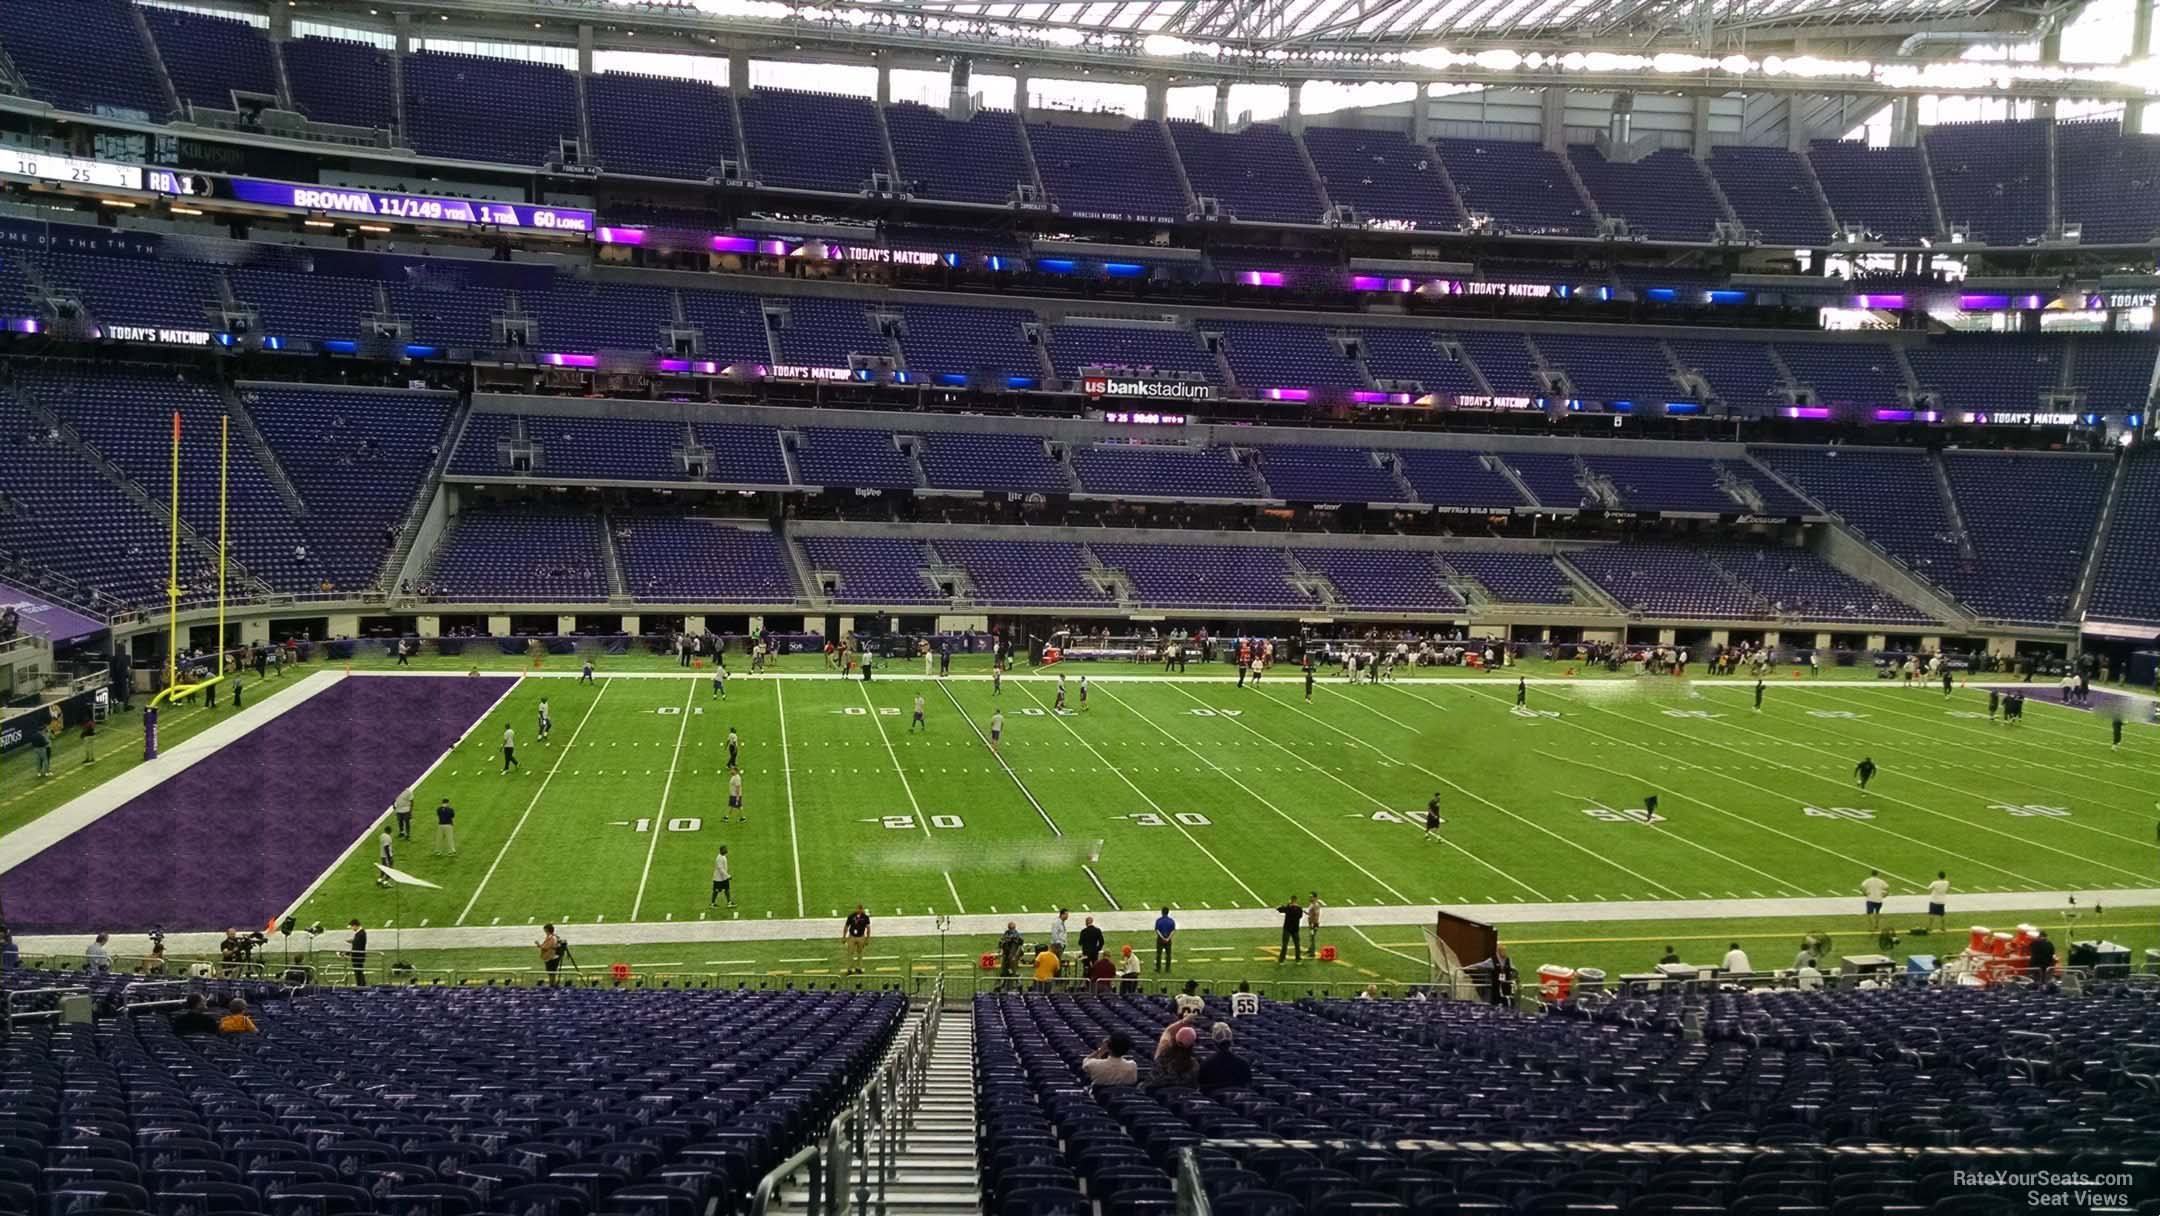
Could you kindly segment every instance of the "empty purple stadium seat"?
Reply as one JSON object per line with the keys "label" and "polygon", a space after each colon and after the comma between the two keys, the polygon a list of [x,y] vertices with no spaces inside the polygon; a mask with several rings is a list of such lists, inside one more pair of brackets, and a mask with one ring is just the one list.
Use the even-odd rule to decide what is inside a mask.
{"label": "empty purple stadium seat", "polygon": [[1592,145],[1572,145],[1567,153],[1602,216],[1626,218],[1631,232],[1661,240],[1706,241],[1714,238],[1716,224],[1726,219],[1692,154],[1680,149],[1660,149],[1634,163],[1610,162]]}
{"label": "empty purple stadium seat", "polygon": [[1499,458],[1477,451],[1454,449],[1404,448],[1397,453],[1403,478],[1415,490],[1420,500],[1438,506],[1477,509],[1504,509],[1527,504],[1512,482],[1496,466]]}
{"label": "empty purple stadium seat", "polygon": [[2108,621],[2160,624],[2160,451],[2144,449],[2124,457],[2128,462],[2111,512],[2108,529],[2086,612],[2089,618]]}
{"label": "empty purple stadium seat", "polygon": [[754,177],[766,187],[811,190],[850,196],[860,195],[869,188],[872,174],[891,174],[875,104],[864,98],[770,88],[756,88],[737,94],[742,133]]}
{"label": "empty purple stadium seat", "polygon": [[1263,123],[1252,125],[1235,134],[1221,134],[1193,121],[1172,120],[1167,126],[1196,197],[1217,199],[1227,216],[1248,222],[1317,224],[1323,221],[1325,208],[1292,138],[1278,126]]}
{"label": "empty purple stadium seat", "polygon": [[1806,153],[1839,225],[1861,228],[1895,244],[1911,245],[1939,234],[1919,148],[1897,146],[1872,148],[1860,141],[1817,141]]}
{"label": "empty purple stadium seat", "polygon": [[832,488],[868,488],[907,491],[920,484],[913,467],[891,431],[854,428],[808,427],[797,429],[796,460],[802,484]]}
{"label": "empty purple stadium seat", "polygon": [[1078,378],[1083,368],[1094,366],[1126,368],[1137,371],[1185,372],[1206,383],[1219,382],[1222,376],[1214,355],[1205,348],[1195,330],[1181,325],[1084,324],[1067,322],[1049,329],[1049,349],[1057,375],[1069,382]]}
{"label": "empty purple stadium seat", "polygon": [[1921,389],[1936,391],[1941,407],[1954,410],[2031,411],[2045,407],[2047,395],[2062,392],[2062,356],[2066,344],[2058,338],[1993,334],[1984,336],[1939,336],[1925,346],[1913,347],[1906,355]]}
{"label": "empty purple stadium seat", "polygon": [[2069,379],[2071,387],[2084,393],[2082,404],[2087,410],[2102,412],[2146,412],[2151,401],[2156,357],[2160,350],[2150,335],[2122,334],[2077,334],[2067,339],[2071,351]]}
{"label": "empty purple stadium seat", "polygon": [[1657,338],[1541,333],[1534,340],[1548,365],[1566,372],[1577,399],[1605,405],[1626,404],[1652,409],[1668,400],[1684,399],[1673,377],[1673,369]]}
{"label": "empty purple stadium seat", "polygon": [[392,93],[392,53],[364,43],[318,37],[302,37],[289,40],[280,47],[295,104],[314,121],[387,130],[395,126],[395,100]]}
{"label": "empty purple stadium seat", "polygon": [[789,604],[800,598],[783,542],[769,529],[744,526],[734,521],[653,514],[611,514],[609,519],[630,595],[641,601],[714,601],[728,603]]}
{"label": "empty purple stadium seat", "polygon": [[1013,494],[1070,494],[1074,483],[1065,466],[1050,455],[1046,439],[1038,435],[989,432],[985,433],[931,431],[920,434],[919,457],[929,486],[935,488]]}
{"label": "empty purple stadium seat", "polygon": [[931,543],[941,560],[964,571],[973,587],[976,602],[990,606],[1109,606],[1115,601],[1091,576],[1086,549],[1074,542],[940,537]]}
{"label": "empty purple stadium seat", "polygon": [[1307,126],[1300,135],[1332,203],[1354,207],[1360,219],[1368,223],[1404,225],[1419,231],[1449,231],[1462,227],[1466,221],[1438,173],[1436,153],[1397,131]]}
{"label": "empty purple stadium seat", "polygon": [[150,6],[140,8],[158,46],[161,59],[183,103],[220,110],[237,110],[234,92],[246,92],[276,99],[280,94],[271,44],[265,31],[243,20]]}
{"label": "empty purple stadium seat", "polygon": [[1279,548],[1211,545],[1167,545],[1094,542],[1088,548],[1105,565],[1126,574],[1142,604],[1156,607],[1250,609],[1310,607],[1314,601],[1290,582],[1291,570],[1286,552]]}
{"label": "empty purple stadium seat", "polygon": [[2045,235],[2048,220],[2049,164],[2049,118],[2018,121],[1995,121],[1936,125],[1926,133],[1927,149],[1946,224],[1968,226],[1973,241],[1997,245],[2021,245]]}
{"label": "empty purple stadium seat", "polygon": [[1274,322],[1223,321],[1213,323],[1223,335],[1223,352],[1241,390],[1250,397],[1278,388],[1313,390],[1353,390],[1371,387],[1355,362],[1345,354],[1333,331],[1320,325]]}
{"label": "empty purple stadium seat", "polygon": [[1783,342],[1772,344],[1777,357],[1783,361],[1795,383],[1814,389],[1818,401],[1830,405],[1847,405],[1871,408],[1899,406],[1907,386],[1894,349],[1880,342]]}
{"label": "empty purple stadium seat", "polygon": [[1573,604],[1578,600],[1573,585],[1550,554],[1522,551],[1486,551],[1449,549],[1438,554],[1442,564],[1451,572],[1474,583],[1490,600],[1509,603]]}
{"label": "empty purple stadium seat", "polygon": [[933,384],[972,385],[993,389],[1034,387],[1043,379],[1038,349],[1029,339],[1025,328],[1036,321],[1034,314],[1023,310],[909,303],[901,307],[906,330],[898,339],[908,372]]}
{"label": "empty purple stadium seat", "polygon": [[[1049,201],[1060,213],[1080,217],[1176,222],[1185,219],[1189,208],[1168,153],[1161,124],[1140,120],[1121,128],[1041,122],[1026,123],[1026,134]],[[1103,166],[1118,166],[1118,172],[1103,172]]]}
{"label": "empty purple stadium seat", "polygon": [[1233,460],[1226,450],[1174,444],[1100,443],[1075,447],[1070,456],[1083,493],[1100,497],[1261,499],[1261,486],[1249,469]]}
{"label": "empty purple stadium seat", "polygon": [[1460,610],[1465,606],[1461,597],[1448,585],[1429,550],[1334,549],[1301,547],[1292,550],[1294,559],[1304,568],[1325,577],[1345,607],[1360,611],[1443,612]]}
{"label": "empty purple stadium seat", "polygon": [[1715,148],[1705,164],[1743,225],[1758,235],[1765,246],[1817,248],[1827,244],[1831,237],[1830,219],[1807,175],[1807,169],[1799,154],[1782,148],[1724,144]]}
{"label": "empty purple stadium seat", "polygon": [[1761,412],[1786,404],[1782,374],[1773,361],[1768,343],[1756,341],[1692,338],[1673,338],[1666,341],[1681,368],[1701,374],[1714,398],[1732,409]]}
{"label": "empty purple stadium seat", "polygon": [[1391,455],[1353,446],[1272,444],[1257,445],[1258,469],[1275,498],[1304,503],[1394,503],[1411,501],[1414,495],[1394,472]]}
{"label": "empty purple stadium seat", "polygon": [[604,71],[587,77],[585,85],[587,110],[595,146],[594,155],[609,173],[702,181],[720,176],[723,162],[740,158],[732,101],[725,88],[703,82]]}
{"label": "empty purple stadium seat", "polygon": [[1375,383],[1415,383],[1426,393],[1455,397],[1478,397],[1485,393],[1467,362],[1441,343],[1456,336],[1424,328],[1368,327],[1358,331],[1363,358]]}
{"label": "empty purple stadium seat", "polygon": [[827,582],[823,592],[831,602],[854,604],[930,604],[941,599],[924,574],[931,554],[921,541],[906,538],[814,535],[797,538],[815,575]]}
{"label": "empty purple stadium seat", "polygon": [[2081,225],[2080,242],[2086,244],[2143,243],[2160,234],[2160,192],[2153,188],[2160,180],[2160,135],[2123,133],[2119,121],[2112,119],[2098,120],[2057,123],[2057,186],[2063,223]]}
{"label": "empty purple stadium seat", "polygon": [[403,68],[406,136],[416,150],[426,156],[537,167],[559,159],[562,140],[581,140],[576,81],[568,70],[549,64],[434,51],[415,51],[404,57]]}
{"label": "empty purple stadium seat", "polygon": [[528,602],[600,602],[608,597],[602,522],[599,516],[469,504],[454,517],[433,555],[427,577],[437,600]]}
{"label": "empty purple stadium seat", "polygon": [[129,0],[12,0],[0,6],[0,44],[27,85],[31,95],[64,109],[86,112],[108,111],[160,119],[171,110],[148,48],[134,22]]}
{"label": "empty purple stadium seat", "polygon": [[1498,231],[1525,234],[1595,235],[1596,227],[1589,209],[1555,154],[1534,143],[1449,138],[1435,141],[1435,147],[1466,208],[1490,217]]}
{"label": "empty purple stadium seat", "polygon": [[1017,196],[1018,187],[1035,185],[1027,164],[1018,117],[1009,111],[981,109],[964,121],[951,121],[939,112],[909,101],[886,106],[884,113],[904,190],[918,197],[1005,207]]}

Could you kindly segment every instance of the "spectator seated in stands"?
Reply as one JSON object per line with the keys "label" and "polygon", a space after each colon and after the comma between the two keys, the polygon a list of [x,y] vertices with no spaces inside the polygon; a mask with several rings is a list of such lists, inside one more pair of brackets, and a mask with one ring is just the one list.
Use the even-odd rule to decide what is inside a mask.
{"label": "spectator seated in stands", "polygon": [[246,999],[236,996],[227,1003],[227,1014],[218,1022],[218,1033],[223,1034],[248,1034],[257,1033],[258,1027],[247,1011]]}
{"label": "spectator seated in stands", "polygon": [[171,1023],[174,1033],[178,1035],[203,1034],[215,1034],[220,1032],[220,1020],[209,1011],[204,994],[197,992],[189,995],[182,1010],[173,1017]]}
{"label": "spectator seated in stands", "polygon": [[20,632],[20,623],[18,610],[13,607],[8,607],[4,614],[0,614],[0,642],[11,640]]}
{"label": "spectator seated in stands", "polygon": [[1251,1087],[1253,1073],[1250,1065],[1234,1051],[1234,1033],[1230,1023],[1219,1021],[1213,1025],[1211,1036],[1214,1046],[1213,1052],[1199,1067],[1195,1081],[1197,1087],[1203,1091],[1221,1089],[1241,1089]]}
{"label": "spectator seated in stands", "polygon": [[1123,1031],[1114,1031],[1105,1040],[1080,1066],[1082,1072],[1093,1086],[1100,1087],[1134,1086],[1138,1080],[1137,1064],[1129,1057],[1133,1044],[1129,1035]]}
{"label": "spectator seated in stands", "polygon": [[1164,1043],[1159,1046],[1147,1084],[1149,1088],[1195,1085],[1198,1072],[1195,1050],[1198,1034],[1192,1019],[1183,1019],[1166,1030]]}

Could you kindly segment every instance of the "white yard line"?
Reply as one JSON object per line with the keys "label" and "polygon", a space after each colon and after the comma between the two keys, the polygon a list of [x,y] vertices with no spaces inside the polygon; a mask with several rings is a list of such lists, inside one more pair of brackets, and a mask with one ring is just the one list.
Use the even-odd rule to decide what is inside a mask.
{"label": "white yard line", "polygon": [[[928,840],[934,840],[928,819],[923,813],[896,749],[891,742],[875,703],[870,697],[866,680],[858,685],[872,720],[891,759],[913,811],[915,820]],[[942,873],[957,912],[964,916],[966,909],[958,894],[949,869],[942,869]]]}
{"label": "white yard line", "polygon": [[795,894],[798,905],[798,917],[807,916],[803,886],[795,803],[792,785],[792,761],[788,743],[784,699],[784,685],[775,683],[775,689],[779,720],[783,775],[788,817],[789,835]]}
{"label": "white yard line", "polygon": [[[1165,809],[1136,784],[1120,767],[1113,763],[1067,721],[1052,711],[1047,711],[1047,717],[1057,721],[1099,761],[1138,795],[1154,812],[1212,862],[1258,905],[1263,908],[1273,907],[1179,822],[1174,814]],[[1030,690],[1024,687],[1020,690],[1042,709],[1041,700]]]}
{"label": "white yard line", "polygon": [[[1541,891],[1519,878],[1451,840],[1443,834],[1434,837],[1438,842],[1541,900],[1547,898]],[[1363,788],[1311,761],[1302,748],[1287,749],[1296,761],[1310,770],[1333,781],[1368,801],[1381,810],[1394,811],[1392,807]],[[1271,737],[1253,727],[1240,716],[1227,719],[1260,738],[1274,743]],[[1206,704],[1187,689],[1179,688],[1181,693],[1198,703]],[[1412,830],[1421,830],[1414,819],[1405,817]]]}
{"label": "white yard line", "polygon": [[612,679],[602,683],[593,700],[573,731],[562,752],[557,754],[557,759],[544,776],[542,782],[516,823],[458,917],[457,924],[463,925],[473,908],[535,808],[576,741],[584,726],[605,694]]}
{"label": "white yard line", "polygon": [[[1462,794],[1534,830],[1581,852],[1603,864],[1627,874],[1648,886],[1678,898],[1685,898],[1683,893],[1611,858],[1569,837],[1554,831],[1489,799],[1414,761],[1398,761],[1427,775]],[[1295,712],[1389,759],[1386,753],[1367,742],[1310,713],[1294,702],[1285,703],[1268,695],[1267,700],[1286,705]],[[1401,724],[1418,734],[1417,728]],[[1380,716],[1399,722],[1382,712]]]}
{"label": "white yard line", "polygon": [[[1409,898],[1398,889],[1343,852],[1332,843],[1220,766],[1207,755],[1129,704],[1112,692],[1105,690],[1104,695],[1126,707],[1140,720],[1191,754],[1269,810],[1288,822],[1386,891],[1395,900],[1408,902]],[[1241,719],[1230,719],[1241,726],[1245,725]]]}
{"label": "white yard line", "polygon": [[681,710],[677,737],[659,804],[654,816],[648,849],[633,905],[631,920],[635,922],[642,908],[642,899],[649,881],[649,877],[659,840],[666,831],[668,801],[676,775],[698,681],[696,677],[689,679],[690,691]]}
{"label": "white yard line", "polygon": [[[359,837],[333,860],[323,872],[280,913],[279,920],[296,912],[354,851],[362,847],[378,829],[379,819],[363,828]],[[521,678],[513,678],[502,694],[444,751],[427,768],[412,784],[415,788],[429,776],[447,759],[454,756],[469,736],[472,729],[488,719],[521,684]]]}

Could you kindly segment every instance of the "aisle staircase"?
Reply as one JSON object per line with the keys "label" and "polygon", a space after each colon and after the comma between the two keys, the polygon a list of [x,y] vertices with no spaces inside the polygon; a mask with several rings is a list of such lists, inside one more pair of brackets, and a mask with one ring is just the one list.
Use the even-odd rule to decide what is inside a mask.
{"label": "aisle staircase", "polygon": [[977,1153],[972,1017],[964,999],[947,1008],[941,980],[911,1008],[876,1071],[857,1096],[810,1145],[770,1172],[760,1183],[749,1209],[753,1215],[832,1216],[872,1212],[903,1216],[976,1216],[984,1210]]}

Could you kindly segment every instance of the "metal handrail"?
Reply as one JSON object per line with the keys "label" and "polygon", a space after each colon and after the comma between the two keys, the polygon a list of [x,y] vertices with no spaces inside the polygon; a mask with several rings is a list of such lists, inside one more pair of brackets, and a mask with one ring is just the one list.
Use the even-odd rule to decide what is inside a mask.
{"label": "metal handrail", "polygon": [[[0,990],[0,1032],[19,1021],[56,1020],[61,1016],[60,1001],[71,996],[91,996],[90,988],[79,986]],[[56,997],[54,1006],[49,1009],[18,1011],[16,1005],[24,997]]]}
{"label": "metal handrail", "polygon": [[1189,1146],[1180,1150],[1177,1155],[1178,1165],[1174,1185],[1178,1216],[1212,1216],[1212,1209],[1201,1174],[1196,1147]]}
{"label": "metal handrail", "polygon": [[944,988],[942,974],[932,986],[922,1020],[879,1066],[854,1097],[811,1143],[762,1176],[753,1194],[750,1216],[766,1216],[780,1185],[806,1167],[810,1169],[805,1211],[810,1216],[839,1216],[846,1213],[885,1213],[888,1208],[888,1187],[895,1174],[907,1124],[925,1092],[929,1063],[942,1015]]}

